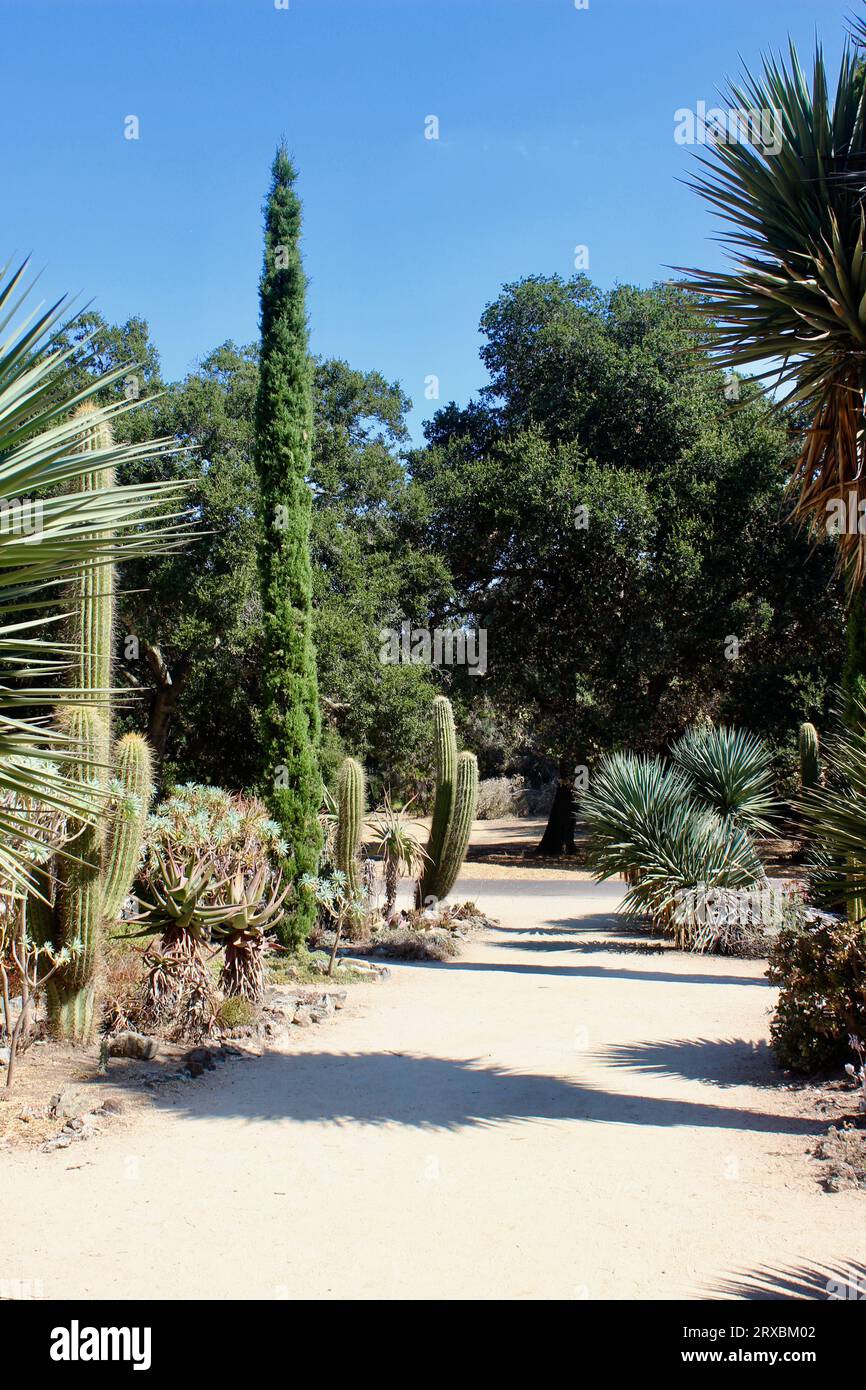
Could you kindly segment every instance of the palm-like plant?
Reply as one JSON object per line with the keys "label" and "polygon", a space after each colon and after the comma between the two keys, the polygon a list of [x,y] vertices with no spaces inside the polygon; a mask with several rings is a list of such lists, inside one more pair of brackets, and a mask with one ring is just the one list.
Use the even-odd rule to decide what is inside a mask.
{"label": "palm-like plant", "polygon": [[[106,797],[85,779],[71,777],[68,770],[82,755],[74,737],[32,712],[42,707],[75,704],[82,692],[50,683],[72,665],[73,653],[56,630],[63,586],[87,564],[107,563],[179,543],[185,527],[165,508],[182,484],[168,483],[88,488],[88,481],[101,471],[174,449],[173,439],[79,451],[81,424],[74,410],[120,379],[129,367],[119,368],[74,391],[66,387],[66,369],[73,350],[55,346],[64,301],[43,311],[38,308],[19,324],[16,319],[27,297],[23,267],[0,269],[0,794],[0,895],[15,898],[33,886],[32,864],[44,851],[44,843],[20,805],[33,803],[85,822],[93,822]],[[133,407],[123,401],[95,408],[88,418],[95,428]]]}
{"label": "palm-like plant", "polygon": [[671,755],[677,765],[687,773],[701,801],[723,818],[730,817],[741,826],[761,831],[772,829],[772,818],[780,807],[773,794],[772,761],[770,751],[761,739],[743,730],[722,726],[693,726],[671,747]]}
{"label": "palm-like plant", "polygon": [[231,905],[205,907],[204,895],[216,897],[225,887],[224,883],[214,884],[214,865],[193,855],[183,864],[167,853],[160,860],[159,872],[150,883],[151,901],[138,899],[141,910],[131,922],[138,929],[127,934],[130,938],[148,936],[159,939],[159,944],[152,943],[146,954],[149,971],[145,987],[143,1019],[147,1025],[158,1026],[168,1020],[174,1020],[180,1033],[193,1036],[210,1031],[213,1025],[216,1009],[205,957],[211,930],[234,911]]}
{"label": "palm-like plant", "polygon": [[372,823],[376,836],[372,851],[383,859],[385,883],[385,917],[390,920],[395,914],[398,882],[401,876],[416,878],[421,874],[429,857],[410,829],[410,823],[405,813],[409,804],[401,810],[393,807],[390,797],[386,792],[383,811],[378,812]]}
{"label": "palm-like plant", "polygon": [[619,753],[604,758],[592,776],[590,789],[581,800],[580,814],[590,831],[588,862],[599,881],[621,873],[629,886],[621,907],[629,914],[649,917],[659,929],[673,932],[678,945],[686,945],[693,922],[692,907],[700,908],[700,898],[711,889],[750,889],[765,882],[764,872],[747,830],[729,816],[721,816],[704,804],[684,768],[666,765],[659,759]]}
{"label": "palm-like plant", "polygon": [[[728,271],[689,270],[686,287],[697,293],[721,366],[750,369],[761,364],[760,378],[776,377],[782,401],[800,405],[810,421],[792,477],[795,519],[824,529],[831,504],[849,506],[849,495],[866,502],[863,413],[866,384],[866,223],[862,192],[866,146],[866,90],[859,65],[849,44],[843,55],[835,93],[830,94],[822,51],[816,50],[810,87],[792,45],[789,65],[767,58],[761,77],[746,73],[742,84],[730,83],[723,97],[734,111],[758,111],[773,115],[760,132],[753,128],[749,139],[721,140],[700,161],[704,169],[690,183],[728,225],[722,239],[736,260]],[[866,576],[866,548],[856,526],[839,531],[839,553],[853,591],[859,590]]]}
{"label": "palm-like plant", "polygon": [[272,888],[266,889],[270,871],[263,865],[248,882],[240,871],[229,885],[229,902],[199,909],[203,920],[211,925],[214,937],[223,942],[225,950],[219,985],[227,996],[241,996],[260,1004],[264,993],[264,951],[267,934],[274,929],[284,914],[284,903],[291,885],[282,888],[279,876]]}

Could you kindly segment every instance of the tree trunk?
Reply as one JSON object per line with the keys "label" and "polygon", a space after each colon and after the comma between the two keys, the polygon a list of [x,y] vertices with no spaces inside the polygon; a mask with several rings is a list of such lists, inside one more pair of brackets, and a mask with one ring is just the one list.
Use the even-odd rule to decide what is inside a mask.
{"label": "tree trunk", "polygon": [[192,668],[192,660],[183,656],[176,665],[174,672],[170,672],[159,649],[145,643],[145,657],[157,682],[150,708],[147,736],[159,763],[164,760],[170,723]]}
{"label": "tree trunk", "polygon": [[564,758],[559,763],[559,779],[547,826],[541,841],[534,852],[539,855],[550,855],[571,854],[575,852],[575,843],[574,834],[575,822],[573,760]]}

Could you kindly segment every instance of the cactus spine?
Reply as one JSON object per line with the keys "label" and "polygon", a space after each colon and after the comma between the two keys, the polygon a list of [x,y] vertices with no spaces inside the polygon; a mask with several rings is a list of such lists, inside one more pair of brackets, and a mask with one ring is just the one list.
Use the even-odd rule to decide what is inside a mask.
{"label": "cactus spine", "polygon": [[[31,899],[29,914],[34,934],[68,950],[71,960],[49,985],[48,1000],[52,1026],[61,1037],[82,1043],[92,1039],[96,1026],[96,973],[105,925],[116,918],[133,882],[152,785],[151,751],[142,736],[130,734],[117,741],[112,760],[110,691],[114,634],[114,566],[105,560],[84,564],[73,589],[70,640],[76,654],[71,679],[76,701],[63,718],[75,758],[70,771],[73,779],[94,784],[107,792],[114,766],[113,796],[94,824],[69,820],[69,855],[57,857],[53,871],[54,891],[51,907]],[[108,424],[86,425],[95,408],[87,403],[76,412],[84,424],[79,453],[110,447],[111,436]],[[97,490],[114,486],[114,469],[105,468],[80,480],[80,491]]]}
{"label": "cactus spine", "polygon": [[345,874],[347,881],[347,895],[358,901],[361,895],[361,883],[359,855],[365,809],[365,780],[362,765],[353,758],[346,758],[341,766],[338,779],[338,801],[335,855],[337,868]]}
{"label": "cactus spine", "polygon": [[426,851],[428,859],[416,891],[416,903],[420,908],[431,898],[444,899],[453,887],[464,858],[474,816],[477,797],[477,761],[471,753],[457,754],[455,727],[450,701],[445,696],[436,696],[433,707],[435,742],[436,788],[431,830]]}
{"label": "cactus spine", "polygon": [[800,782],[802,792],[817,787],[820,781],[820,759],[819,738],[817,730],[812,723],[805,722],[800,726],[799,738]]}

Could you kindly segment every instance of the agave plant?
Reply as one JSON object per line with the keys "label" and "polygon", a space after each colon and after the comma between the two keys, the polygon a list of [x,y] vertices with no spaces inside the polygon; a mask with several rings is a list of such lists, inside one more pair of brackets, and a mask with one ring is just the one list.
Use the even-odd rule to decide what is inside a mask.
{"label": "agave plant", "polygon": [[128,937],[159,936],[159,944],[153,943],[144,957],[149,967],[142,1014],[144,1025],[159,1026],[171,1020],[179,1033],[195,1037],[211,1031],[216,1013],[214,995],[205,961],[205,954],[211,931],[233,911],[231,905],[205,907],[202,900],[206,894],[215,896],[225,887],[224,883],[214,884],[213,864],[193,856],[183,865],[168,854],[161,859],[159,875],[154,877],[150,887],[153,901],[138,900],[142,910],[130,923],[139,929],[128,933]]}
{"label": "agave plant", "polygon": [[[128,365],[96,378],[79,391],[67,388],[67,365],[75,348],[59,349],[56,339],[65,301],[17,320],[29,292],[22,286],[27,266],[0,268],[0,794],[0,892],[11,898],[33,888],[32,864],[45,845],[19,804],[34,801],[48,809],[92,824],[103,804],[104,794],[85,780],[69,777],[68,768],[82,753],[73,736],[39,717],[40,707],[74,704],[81,692],[50,684],[71,662],[71,653],[56,631],[63,586],[88,563],[103,563],[177,545],[185,529],[166,508],[182,483],[90,488],[87,482],[110,466],[119,467],[174,449],[174,440],[149,441],[79,452],[81,426],[74,410],[124,377]],[[89,418],[95,427],[134,407],[134,401],[95,407]]]}
{"label": "agave plant", "polygon": [[229,903],[202,908],[200,914],[205,923],[210,925],[215,938],[223,942],[225,949],[224,961],[220,976],[220,987],[227,996],[241,996],[260,1004],[264,993],[264,950],[268,933],[275,928],[283,915],[283,905],[291,885],[282,888],[279,878],[268,894],[267,887],[267,869],[262,866],[249,882],[245,881],[243,873],[238,873],[229,887]]}
{"label": "agave plant", "polygon": [[[824,531],[830,511],[837,505],[866,502],[863,413],[866,367],[866,231],[862,195],[866,134],[866,92],[857,59],[849,44],[844,50],[835,93],[830,93],[822,50],[816,49],[810,86],[792,44],[789,66],[768,57],[760,77],[746,72],[742,84],[730,83],[724,96],[731,111],[766,113],[767,120],[748,124],[748,138],[720,139],[699,159],[703,168],[691,184],[732,230],[722,237],[736,263],[729,271],[690,270],[686,288],[697,293],[699,310],[707,317],[719,365],[729,368],[764,367],[756,376],[776,380],[778,404],[795,403],[805,411],[809,424],[791,480],[794,518]],[[838,531],[839,553],[853,591],[859,591],[866,576],[866,548],[856,525]]]}
{"label": "agave plant", "polygon": [[739,825],[760,831],[769,831],[779,806],[773,794],[772,760],[769,750],[762,740],[745,731],[722,726],[693,726],[671,747],[671,755],[676,764],[687,773],[700,800],[722,817],[732,817]]}
{"label": "agave plant", "polygon": [[378,812],[372,823],[376,836],[373,846],[373,852],[382,857],[385,877],[385,916],[390,920],[395,916],[398,881],[401,876],[419,877],[428,858],[426,851],[415,838],[405,813],[411,801],[401,811],[393,807],[390,797],[386,792],[383,811]]}

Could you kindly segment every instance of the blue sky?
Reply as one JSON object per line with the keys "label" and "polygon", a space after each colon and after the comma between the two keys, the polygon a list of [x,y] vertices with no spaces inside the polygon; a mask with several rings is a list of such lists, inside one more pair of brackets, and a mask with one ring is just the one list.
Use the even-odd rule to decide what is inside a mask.
{"label": "blue sky", "polygon": [[[674,142],[674,111],[713,99],[720,81],[792,36],[803,54],[811,52],[817,30],[836,67],[845,21],[859,0],[593,0],[582,10],[571,0],[290,0],[286,10],[271,0],[0,0],[0,77],[6,114],[0,133],[6,202],[0,258],[31,251],[46,293],[80,291],[114,321],[137,313],[148,320],[168,378],[180,377],[207,351],[229,337],[243,343],[256,337],[262,202],[274,147],[284,134],[300,170],[312,349],[399,380],[415,402],[412,430],[449,398],[464,403],[483,381],[477,326],[481,312],[503,283],[531,273],[572,273],[575,245],[588,246],[590,276],[601,285],[662,279],[670,265],[717,263],[710,216],[678,179],[689,171],[689,150]],[[440,401],[424,399],[425,378],[439,376]],[[138,116],[140,139],[124,139],[124,119]],[[426,116],[439,118],[439,140],[424,139]]]}

